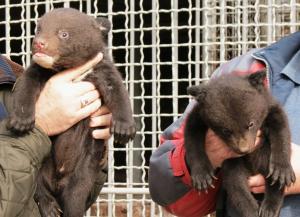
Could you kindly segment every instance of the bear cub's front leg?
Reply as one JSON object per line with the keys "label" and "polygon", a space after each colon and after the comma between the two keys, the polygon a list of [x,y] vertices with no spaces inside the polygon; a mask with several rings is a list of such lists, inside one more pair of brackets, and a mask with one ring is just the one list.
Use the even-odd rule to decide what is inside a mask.
{"label": "bear cub's front leg", "polygon": [[39,73],[37,67],[31,66],[17,81],[13,89],[13,102],[12,107],[7,123],[7,128],[16,134],[20,134],[21,135],[33,129],[35,124],[35,103],[38,96],[40,92],[41,80],[39,79],[41,71]]}
{"label": "bear cub's front leg", "polygon": [[201,191],[206,191],[209,187],[213,187],[213,180],[216,179],[214,172],[213,166],[211,164],[205,151],[205,136],[207,131],[207,127],[201,117],[197,111],[199,109],[197,105],[194,110],[190,114],[187,120],[185,131],[184,135],[186,152],[186,163],[190,169],[193,187]]}
{"label": "bear cub's front leg", "polygon": [[291,147],[290,145],[291,141],[291,137],[287,119],[286,115],[278,103],[273,102],[265,122],[265,126],[268,130],[269,134],[269,140],[271,145],[271,149],[268,173],[267,177],[272,180],[272,185],[278,182],[280,188],[283,188],[285,186],[289,186],[294,183],[296,179],[295,174],[291,165],[290,161],[291,151]]}

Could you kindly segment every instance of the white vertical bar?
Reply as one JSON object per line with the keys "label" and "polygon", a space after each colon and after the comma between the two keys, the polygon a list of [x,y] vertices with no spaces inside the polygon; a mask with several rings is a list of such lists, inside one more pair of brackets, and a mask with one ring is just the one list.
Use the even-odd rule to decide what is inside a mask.
{"label": "white vertical bar", "polygon": [[[79,0],[79,4],[80,2],[79,6],[79,10],[82,11],[82,7],[83,9],[82,4],[82,0]],[[68,3],[69,3],[69,2],[68,1]]]}
{"label": "white vertical bar", "polygon": [[5,43],[6,55],[10,56],[11,55],[10,40],[10,18],[11,20],[10,13],[10,5],[9,0],[5,0],[5,6],[6,4],[5,12],[5,16],[6,20],[5,25],[5,39],[6,37]]}
{"label": "white vertical bar", "polygon": [[[70,6],[70,2],[69,1],[65,1],[64,4],[64,8],[69,8]],[[82,10],[80,9],[79,9],[80,11]],[[80,5],[81,5],[81,4],[80,3]],[[80,6],[80,8],[81,8],[81,7]]]}
{"label": "white vertical bar", "polygon": [[[130,47],[129,49],[130,40],[129,36],[130,36],[128,31],[125,31],[125,38],[126,42],[125,47],[126,47],[125,58],[126,63],[129,63],[130,61]],[[129,10],[130,10],[129,0],[126,0],[125,3],[125,29],[128,30],[129,28],[130,22],[129,18],[130,14]],[[128,64],[125,65],[126,82],[127,82],[130,71],[129,71],[130,69]],[[127,147],[126,152],[126,165],[129,165],[129,155],[130,151]],[[127,168],[126,171],[126,187],[128,187],[129,179],[128,172],[129,174],[129,168]],[[127,205],[127,210],[128,208],[128,203]],[[127,199],[127,196],[126,197]]]}
{"label": "white vertical bar", "polygon": [[52,1],[48,2],[50,1],[46,1],[45,5],[46,4],[45,6],[46,12],[50,11],[50,10],[53,6]]}
{"label": "white vertical bar", "polygon": [[[140,37],[140,56],[141,54],[140,63],[141,68],[140,72],[141,80],[145,82],[145,78],[144,73],[145,73],[144,62],[144,33],[143,28],[144,24],[143,13],[139,13],[140,21],[140,32],[141,30]],[[142,160],[141,164],[142,170],[142,174],[141,179],[142,183],[146,183],[146,172],[145,168],[146,164],[145,154],[145,150],[144,149],[140,152],[136,152],[135,155],[138,159],[139,158],[138,154],[140,153],[140,156]],[[145,202],[146,196],[147,195],[143,194],[141,199],[142,211],[144,217],[146,216],[146,206]],[[141,116],[141,132],[145,132],[145,118]],[[142,114],[146,114],[145,109],[145,101],[146,100],[142,99],[141,112]],[[145,135],[142,135],[142,138],[140,144],[141,144],[139,147],[145,148]],[[141,81],[141,96],[144,97],[145,95],[145,90],[144,85]],[[144,12],[143,4],[143,0],[140,0],[139,5],[141,12]],[[145,188],[144,184],[141,188]]]}
{"label": "white vertical bar", "polygon": [[225,28],[226,20],[225,22],[226,12],[226,4],[225,0],[221,0],[220,3],[220,61],[221,63],[225,61],[225,41],[226,39]]}
{"label": "white vertical bar", "polygon": [[254,16],[255,24],[256,24],[255,27],[255,47],[257,48],[259,47],[260,33],[260,27],[258,26],[259,22],[260,15],[259,6],[259,0],[256,0],[255,5],[255,18]]}
{"label": "white vertical bar", "polygon": [[160,90],[161,86],[160,79],[161,75],[160,64],[161,63],[160,58],[160,31],[158,28],[160,26],[159,21],[160,23],[159,8],[159,0],[156,0],[157,2],[156,6],[158,14],[157,12],[157,16],[156,23],[155,27],[157,28],[156,34],[156,46],[157,50],[156,54],[157,62],[158,64],[156,65],[157,73],[157,116],[158,120],[157,124],[157,128],[160,133],[161,129],[161,120],[160,111],[161,113],[160,104]]}
{"label": "white vertical bar", "polygon": [[40,15],[39,16],[38,9],[38,3],[37,5],[38,1],[39,0],[35,0],[34,11],[34,15],[35,29],[36,29],[37,22]]}
{"label": "white vertical bar", "polygon": [[157,76],[156,65],[157,65],[156,58],[156,48],[157,50],[156,43],[156,39],[157,39],[156,35],[156,31],[155,29],[156,25],[156,21],[158,12],[156,7],[156,0],[153,0],[152,3],[152,18],[151,22],[152,30],[151,29],[152,39],[151,43],[152,47],[152,58],[151,56],[152,64],[152,81],[153,79],[152,86],[152,114],[154,115],[152,118],[152,133],[153,131],[152,138],[152,145],[153,151],[157,146],[157,122],[156,111],[157,107],[156,102],[156,84],[157,86],[156,80],[155,82]]}
{"label": "white vertical bar", "polygon": [[[152,105],[152,124],[151,128],[152,132],[153,132],[151,137],[152,143],[152,148],[153,152],[156,149],[157,145],[157,134],[158,136],[157,129],[157,119],[156,115],[157,113],[156,108],[157,110],[156,99],[156,92],[157,86],[156,79],[157,75],[156,66],[157,65],[156,58],[156,39],[157,39],[156,35],[156,31],[155,29],[156,25],[157,13],[158,13],[157,8],[157,0],[152,0],[152,4],[151,23],[152,28],[151,32],[152,38],[151,37],[151,42],[152,50],[151,48],[152,55],[151,59],[152,65],[152,80],[153,80],[151,89],[152,93],[152,101],[151,99]],[[150,215],[151,217],[155,215],[155,204],[152,200],[151,205]]]}
{"label": "white vertical bar", "polygon": [[[95,16],[99,15],[98,14],[98,10],[97,1],[95,0],[93,4],[93,7]],[[109,13],[108,15],[109,19],[112,24],[112,17]],[[108,35],[111,37],[112,35],[113,34]],[[111,48],[110,50],[110,55],[111,53]],[[110,3],[109,0],[108,3]]]}
{"label": "white vertical bar", "polygon": [[273,24],[272,14],[273,10],[273,4],[272,0],[268,0],[267,18],[268,27],[267,30],[267,41],[269,45],[271,43],[273,38],[272,39],[273,31],[272,32]]}
{"label": "white vertical bar", "polygon": [[[111,138],[108,143],[109,148],[108,149],[108,163],[109,161],[108,168],[108,186],[109,188],[113,188],[114,186],[114,164],[113,141]],[[108,203],[107,207],[108,211],[108,216],[112,217],[115,216],[114,208],[115,209],[114,203],[113,201],[115,196],[113,193],[109,193],[108,196]],[[111,22],[112,20],[112,15],[113,1],[108,1],[108,18]],[[112,54],[112,31],[110,31],[108,35],[108,47],[110,48],[109,52],[111,56]],[[96,1],[94,3],[95,9],[97,9],[96,5]]]}
{"label": "white vertical bar", "polygon": [[[125,32],[126,46],[125,59],[126,63],[130,62],[130,47],[129,49],[130,40],[129,36],[130,36],[128,31]],[[130,11],[129,0],[126,0],[125,3],[125,15],[126,13],[125,22],[125,29],[128,30],[129,28],[130,22],[129,15],[130,17],[129,9]],[[126,165],[130,165],[128,164],[129,160],[129,155],[130,149],[129,151],[127,147],[126,152]],[[130,68],[127,64],[125,68],[126,76],[127,80],[128,78]],[[129,169],[126,169],[126,175],[127,173],[126,180],[126,185],[128,185],[129,181],[129,177],[128,175]]]}
{"label": "white vertical bar", "polygon": [[25,64],[27,67],[30,63],[31,52],[31,38],[30,40],[31,34],[31,20],[30,22],[31,17],[30,2],[30,0],[26,0],[26,35],[25,33],[26,41],[26,60]]}
{"label": "white vertical bar", "polygon": [[[188,11],[189,15],[188,22],[188,78],[191,78],[192,74],[192,40],[193,42],[192,33],[192,20],[193,16],[192,11],[192,1],[190,0],[188,0]],[[176,114],[177,116],[175,117],[178,117],[178,110]],[[197,77],[198,79],[199,81],[199,77]],[[178,104],[177,106],[179,106]]]}
{"label": "white vertical bar", "polygon": [[[130,63],[132,63],[130,66],[130,79],[134,79],[134,73],[135,65],[134,67],[135,59],[135,52],[134,48],[135,42],[135,30],[134,32],[135,24],[135,13],[134,15],[135,9],[135,0],[130,0],[130,51]],[[133,160],[134,159],[133,152],[133,142],[128,143],[129,152],[128,159],[127,166],[128,164],[127,175],[128,179],[127,187],[131,188],[132,187],[133,187],[133,167],[134,167]],[[129,200],[127,204],[127,215],[128,217],[132,216],[133,211],[133,207],[132,194],[127,194],[126,198]],[[134,91],[133,85],[132,87],[133,83],[132,81],[130,84],[131,89],[130,94],[133,99],[133,89]]]}
{"label": "white vertical bar", "polygon": [[243,10],[242,10],[243,12],[242,17],[243,21],[242,32],[242,53],[246,53],[246,52],[248,49],[248,43],[246,43],[248,40],[248,14],[249,16],[248,11],[248,0],[243,0],[242,6],[243,4]]}
{"label": "white vertical bar", "polygon": [[204,63],[202,67],[202,71],[203,77],[208,78],[208,74],[209,64],[208,65],[209,57],[209,49],[208,45],[209,29],[209,20],[208,13],[209,15],[208,2],[206,2],[210,0],[204,0],[203,6],[204,10],[203,15],[204,24],[203,35],[203,52]]}
{"label": "white vertical bar", "polygon": [[229,11],[226,15],[226,24],[228,18],[229,20],[228,24],[235,23],[235,25],[231,27],[224,27],[227,29],[229,28],[228,40],[229,42],[234,41],[236,42],[236,45],[233,46],[229,45],[232,50],[232,53],[238,52],[239,54],[240,50],[240,40],[241,20],[240,22],[241,15],[239,7],[240,3],[240,0],[236,0],[235,2],[229,2]]}
{"label": "white vertical bar", "polygon": [[[173,81],[172,82],[172,102],[173,114],[178,114],[178,0],[172,0],[171,3],[171,26],[172,32],[171,36],[172,44],[172,77]],[[177,120],[177,115],[173,115],[173,121]]]}
{"label": "white vertical bar", "polygon": [[[242,51],[242,44],[244,44],[240,42],[242,42],[242,27],[241,23],[242,17],[242,10],[241,8],[242,4],[242,0],[238,0],[236,1],[235,10],[235,14],[231,16],[235,16],[237,20],[238,21],[234,21],[237,23],[237,36],[236,34],[237,40],[238,51],[236,55],[241,55]],[[233,38],[234,35],[232,35]],[[236,31],[232,31],[234,32]],[[231,33],[233,34],[235,33]]]}
{"label": "white vertical bar", "polygon": [[290,9],[291,7],[290,20],[291,20],[290,23],[290,32],[292,33],[296,32],[296,21],[297,23],[296,16],[297,12],[296,5],[296,0],[290,0]]}
{"label": "white vertical bar", "polygon": [[23,66],[26,66],[27,64],[26,60],[25,59],[27,55],[26,52],[27,43],[26,42],[26,38],[27,34],[26,33],[25,24],[27,23],[27,19],[25,17],[26,10],[24,6],[26,5],[26,6],[28,5],[24,3],[25,1],[26,0],[22,0],[21,3],[22,10],[21,13],[21,19],[25,21],[23,23],[22,21],[20,25],[21,27],[21,39],[22,43],[21,48],[21,61]]}
{"label": "white vertical bar", "polygon": [[[200,13],[201,3],[200,1],[196,1],[196,6],[195,4],[196,9],[195,14],[195,26],[196,24],[195,31],[195,68],[195,78],[200,78],[200,60],[201,56],[200,55],[201,50],[200,49],[200,41],[201,33],[200,29],[201,25],[200,18],[201,20]],[[196,84],[199,84],[200,79],[196,79]],[[190,79],[189,79],[190,81],[192,80]],[[191,83],[188,84],[191,85]]]}
{"label": "white vertical bar", "polygon": [[276,0],[273,0],[272,2],[273,6],[272,4],[272,29],[271,27],[272,33],[272,41],[270,42],[274,42],[276,38],[276,7],[273,7],[274,4],[275,6],[275,2],[274,1]]}
{"label": "white vertical bar", "polygon": [[86,0],[86,13],[90,15],[91,13],[91,0]]}

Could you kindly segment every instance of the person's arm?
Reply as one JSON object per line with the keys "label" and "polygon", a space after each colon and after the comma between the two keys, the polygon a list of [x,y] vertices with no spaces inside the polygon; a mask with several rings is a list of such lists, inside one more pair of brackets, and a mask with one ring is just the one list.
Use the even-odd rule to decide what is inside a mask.
{"label": "person's arm", "polygon": [[[285,192],[286,195],[295,194],[299,194],[300,192],[300,146],[292,143],[291,146],[292,149],[291,162],[293,168],[296,176],[296,182],[290,186],[288,187],[286,187]],[[248,184],[250,188],[253,193],[264,193],[265,191],[265,180],[263,176],[259,174],[254,176],[249,177],[248,182]]]}
{"label": "person's arm", "polygon": [[289,187],[286,188],[286,192],[285,192],[287,195],[292,194],[299,194],[300,192],[300,146],[296,144],[292,143],[292,148],[291,163],[295,173],[296,177],[296,182]]}
{"label": "person's arm", "polygon": [[0,194],[0,212],[5,216],[18,216],[23,210],[27,201],[33,196],[35,188],[34,182],[39,168],[44,157],[49,154],[51,146],[51,142],[47,135],[39,128],[35,128],[27,134],[21,137],[16,137],[10,133],[6,128],[6,121],[2,121],[0,124]]}

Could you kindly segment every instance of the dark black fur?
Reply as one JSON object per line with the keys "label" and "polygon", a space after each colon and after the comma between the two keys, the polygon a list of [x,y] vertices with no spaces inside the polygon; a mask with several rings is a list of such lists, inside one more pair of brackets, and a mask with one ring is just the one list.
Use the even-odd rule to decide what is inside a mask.
{"label": "dark black fur", "polygon": [[[295,175],[290,163],[290,133],[287,118],[281,107],[271,96],[266,88],[264,88],[265,72],[258,72],[254,74],[246,77],[241,77],[229,75],[210,80],[208,84],[199,86],[189,87],[188,92],[197,99],[197,104],[188,117],[185,130],[185,136],[186,160],[191,172],[193,186],[201,191],[208,189],[212,185],[214,177],[214,170],[206,154],[204,145],[205,135],[209,127],[233,150],[237,153],[244,155],[243,157],[227,160],[222,165],[223,182],[224,188],[227,192],[229,200],[233,207],[241,217],[273,217],[278,216],[283,199],[283,187],[288,186],[295,181]],[[247,177],[259,173],[266,177],[266,192],[260,206],[249,190],[247,183]],[[254,150],[254,143],[258,129],[262,129],[265,139],[264,144]]]}
{"label": "dark black fur", "polygon": [[[62,70],[80,65],[93,57],[100,51],[104,53],[103,60],[94,67],[93,71],[84,80],[92,82],[100,93],[102,101],[111,110],[113,119],[111,131],[114,135],[115,142],[126,143],[135,136],[135,126],[130,105],[128,94],[124,86],[120,75],[106,51],[105,37],[110,29],[110,22],[103,18],[94,19],[76,10],[63,8],[54,10],[44,15],[39,21],[35,38],[33,44],[33,54],[43,52],[53,57],[58,57],[50,67],[45,68],[33,62],[17,82],[13,93],[14,97],[14,104],[8,120],[8,128],[19,135],[25,133],[33,128],[35,119],[35,102],[46,81],[55,73]],[[105,141],[92,139],[91,130],[89,126],[89,117],[53,139],[52,155],[47,158],[43,164],[38,176],[35,198],[39,205],[40,211],[43,217],[56,217],[60,215],[60,208],[63,212],[64,217],[82,217],[85,211],[93,202],[89,196],[100,171],[105,158]],[[38,42],[43,42],[43,49],[37,46]],[[62,33],[68,33],[67,39]]]}

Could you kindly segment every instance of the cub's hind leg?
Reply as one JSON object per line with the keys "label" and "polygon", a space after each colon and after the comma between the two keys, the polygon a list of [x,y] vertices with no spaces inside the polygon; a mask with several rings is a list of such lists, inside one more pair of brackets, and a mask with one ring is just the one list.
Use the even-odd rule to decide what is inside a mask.
{"label": "cub's hind leg", "polygon": [[37,178],[37,188],[34,197],[35,200],[38,205],[39,210],[42,217],[56,217],[61,216],[61,209],[57,202],[57,201],[53,195],[56,190],[55,188],[56,184],[55,170],[54,163],[51,157],[47,157],[49,158],[46,158],[44,163],[39,171]]}
{"label": "cub's hind leg", "polygon": [[226,160],[223,164],[222,169],[223,173],[223,187],[227,193],[227,198],[231,208],[233,208],[238,215],[242,217],[259,217],[259,206],[257,202],[249,190],[247,182],[247,177],[249,177],[250,173],[244,165],[243,159],[238,158]]}
{"label": "cub's hind leg", "polygon": [[86,163],[84,166],[80,166],[80,169],[69,177],[68,184],[64,188],[60,198],[62,202],[64,217],[83,217],[84,213],[88,207],[86,205],[96,180],[97,170],[100,171],[100,168],[96,169],[89,166]]}
{"label": "cub's hind leg", "polygon": [[81,157],[77,163],[75,169],[70,176],[64,178],[68,179],[63,182],[67,183],[64,188],[60,195],[60,199],[63,210],[63,217],[82,217],[88,206],[92,204],[95,201],[91,201],[91,193],[95,186],[101,172],[102,166],[101,162],[106,155],[104,154],[105,150],[105,145],[103,140],[91,140],[87,139],[88,143],[92,146],[90,146],[83,152]]}
{"label": "cub's hind leg", "polygon": [[265,190],[264,198],[260,207],[259,214],[260,217],[278,217],[279,215],[280,209],[282,205],[284,197],[284,187],[280,188],[280,183],[278,182],[274,184],[270,183],[273,181],[269,179],[267,179],[266,182],[266,192]]}

